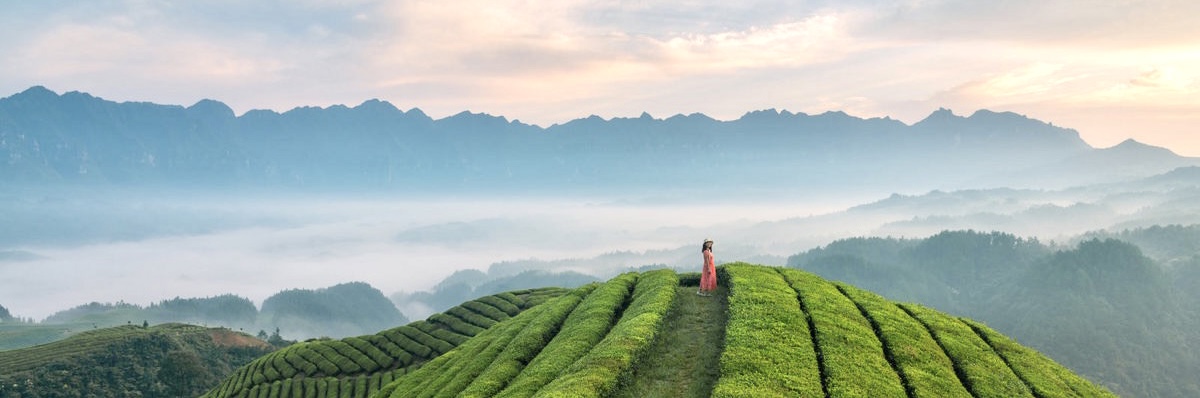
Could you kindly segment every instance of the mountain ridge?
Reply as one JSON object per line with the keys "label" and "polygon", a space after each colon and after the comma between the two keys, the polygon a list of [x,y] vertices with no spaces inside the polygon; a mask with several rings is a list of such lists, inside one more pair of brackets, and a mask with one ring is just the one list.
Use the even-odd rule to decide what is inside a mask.
{"label": "mountain ridge", "polygon": [[[203,99],[188,107],[140,102],[116,102],[74,91],[59,95],[40,85],[0,100],[0,158],[0,181],[23,184],[87,184],[204,187],[267,187],[275,189],[501,193],[510,192],[591,193],[668,186],[679,195],[706,189],[708,180],[719,180],[733,188],[755,188],[783,194],[839,189],[868,190],[879,193],[910,189],[949,189],[989,184],[989,176],[1006,175],[1039,187],[1057,187],[1069,180],[1100,181],[1165,172],[1165,165],[1200,165],[1200,158],[1185,158],[1167,150],[1137,150],[1144,163],[1135,168],[1109,164],[1107,152],[1084,143],[1077,132],[1014,113],[980,110],[965,118],[943,108],[912,125],[888,118],[859,118],[837,110],[814,115],[771,109],[748,112],[736,120],[721,121],[699,113],[657,119],[647,113],[630,118],[590,116],[544,127],[501,116],[466,111],[436,120],[417,108],[405,111],[386,101],[371,98],[355,106],[297,107],[287,111],[251,110],[239,115],[219,100]],[[1052,167],[1065,162],[1087,165],[1059,170]]]}

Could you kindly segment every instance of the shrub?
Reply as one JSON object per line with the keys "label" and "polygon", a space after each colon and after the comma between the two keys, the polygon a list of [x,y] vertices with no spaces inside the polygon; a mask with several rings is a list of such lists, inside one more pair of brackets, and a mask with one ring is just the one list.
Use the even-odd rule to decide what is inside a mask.
{"label": "shrub", "polygon": [[804,314],[800,309],[796,293],[775,269],[745,264],[725,264],[729,282],[729,317],[726,328],[725,348],[720,357],[721,375],[714,387],[712,397],[783,396],[824,397],[816,354]]}
{"label": "shrub", "polygon": [[408,338],[418,343],[419,345],[427,347],[431,352],[424,357],[431,357],[440,355],[450,350],[454,347],[446,342],[438,339],[412,326],[404,326],[399,328],[399,332]]}
{"label": "shrub", "polygon": [[452,331],[464,336],[474,336],[486,329],[469,323],[458,317],[449,315],[445,313],[441,313],[430,316],[429,320]]}
{"label": "shrub", "polygon": [[611,331],[585,355],[569,367],[557,378],[548,384],[534,396],[570,396],[603,397],[615,390],[623,374],[629,371],[654,340],[675,295],[674,287],[679,284],[673,270],[663,269],[644,273],[638,280],[631,303]]}
{"label": "shrub", "polygon": [[794,269],[780,269],[780,272],[800,297],[801,307],[805,310],[815,329],[816,343],[823,362],[823,381],[829,396],[848,397],[893,396],[904,396],[906,392],[896,371],[888,361],[881,342],[874,330],[855,304],[846,297],[832,284],[810,273]]}
{"label": "shrub", "polygon": [[[509,317],[514,316],[520,313],[522,309],[516,304],[514,304],[513,300],[517,300],[515,295],[508,294],[502,297],[501,295],[495,295],[482,297],[476,300],[477,301],[490,305],[506,313]],[[511,296],[511,300],[506,298]]]}
{"label": "shrub", "polygon": [[510,318],[508,314],[493,305],[486,303],[484,300],[480,299],[479,300],[469,301],[463,304],[462,307],[491,320],[498,322]]}
{"label": "shrub", "polygon": [[[339,373],[339,368],[329,359],[314,347],[323,344],[319,342],[314,343],[303,343],[306,344],[297,348],[296,352],[306,360],[320,368],[320,372],[326,375],[335,375]],[[332,356],[337,353],[331,353]]]}
{"label": "shrub", "polygon": [[630,294],[637,277],[637,273],[626,273],[612,279],[594,288],[570,314],[565,322],[563,327],[553,338],[497,397],[530,397],[552,380],[562,371],[586,353],[606,335],[625,301]]}
{"label": "shrub", "polygon": [[963,383],[975,397],[1032,397],[1030,390],[978,335],[966,324],[955,318],[915,304],[901,304],[902,308],[926,327],[934,338],[945,351],[954,363],[956,372]]}
{"label": "shrub", "polygon": [[375,346],[369,341],[363,338],[353,337],[342,339],[346,343],[363,354],[377,364],[377,369],[382,368],[387,368],[391,366],[395,359]]}
{"label": "shrub", "polygon": [[363,339],[369,342],[377,348],[385,352],[388,356],[394,360],[393,364],[399,367],[407,366],[412,363],[414,357],[410,353],[380,334],[364,336]]}
{"label": "shrub", "polygon": [[401,329],[402,328],[396,328],[382,334],[387,339],[406,351],[410,353],[415,357],[427,358],[431,355],[433,350],[429,347],[407,336]]}
{"label": "shrub", "polygon": [[545,310],[515,337],[491,364],[463,390],[461,397],[491,397],[500,391],[541,351],[560,328],[569,314],[596,285],[590,285],[575,290],[571,293],[544,305]]}
{"label": "shrub", "polygon": [[454,307],[448,310],[446,314],[459,319],[481,329],[485,329],[495,325],[498,321],[487,317],[477,313],[472,310],[464,302],[464,305]]}
{"label": "shrub", "polygon": [[1033,391],[1035,396],[1042,398],[1071,397],[1079,395],[1093,397],[1117,397],[1110,392],[1093,385],[1052,360],[1033,350],[1018,344],[1013,340],[994,331],[981,323],[965,319],[960,319],[973,329],[984,341],[988,343],[1005,362]]}
{"label": "shrub", "polygon": [[953,364],[922,324],[918,322],[893,303],[875,294],[843,284],[838,283],[839,289],[866,313],[879,330],[885,347],[890,354],[913,397],[972,397],[956,376]]}

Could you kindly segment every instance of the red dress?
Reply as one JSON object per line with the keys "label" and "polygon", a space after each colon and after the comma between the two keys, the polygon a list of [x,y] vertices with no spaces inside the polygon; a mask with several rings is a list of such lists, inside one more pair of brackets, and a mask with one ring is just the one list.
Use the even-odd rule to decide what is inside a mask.
{"label": "red dress", "polygon": [[704,264],[700,281],[700,291],[705,292],[714,291],[717,287],[717,278],[715,270],[714,257],[711,250],[703,250]]}

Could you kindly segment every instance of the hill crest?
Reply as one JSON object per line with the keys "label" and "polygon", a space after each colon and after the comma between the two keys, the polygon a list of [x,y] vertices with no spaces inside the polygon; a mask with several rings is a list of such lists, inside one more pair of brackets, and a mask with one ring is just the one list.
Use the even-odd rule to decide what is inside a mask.
{"label": "hill crest", "polygon": [[[665,396],[668,387],[638,383],[654,367],[678,368],[687,364],[654,364],[672,360],[665,327],[683,328],[673,313],[707,299],[709,310],[710,318],[728,316],[723,339],[711,353],[720,372],[706,377],[677,379],[682,383],[708,382],[696,395],[721,397],[782,396],[1114,396],[1058,364],[975,321],[954,317],[916,305],[895,303],[848,285],[829,281],[800,270],[737,263],[721,266],[719,273],[728,294],[704,298],[695,296],[696,275],[666,270],[626,273],[608,281],[570,290],[481,330],[424,362],[394,366],[394,359],[361,357],[350,362],[323,363],[319,357],[275,353],[272,360],[260,359],[229,380],[252,380],[236,390],[223,387],[211,391],[207,397],[248,396],[268,397],[336,394],[353,397],[400,397],[434,395],[481,397],[578,396]],[[376,365],[387,377],[339,376],[324,373],[280,379],[278,375],[299,374],[301,368],[341,370]],[[371,351],[372,340],[366,335],[359,352]],[[465,318],[445,319],[447,325],[467,322]]]}

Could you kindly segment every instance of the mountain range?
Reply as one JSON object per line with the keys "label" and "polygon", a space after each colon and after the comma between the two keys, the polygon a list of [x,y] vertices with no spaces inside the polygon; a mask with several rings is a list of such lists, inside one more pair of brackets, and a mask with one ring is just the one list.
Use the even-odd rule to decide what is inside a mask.
{"label": "mountain range", "polygon": [[0,100],[0,159],[0,182],[16,185],[83,184],[190,188],[336,190],[438,193],[523,193],[586,194],[652,188],[665,195],[703,192],[716,183],[743,194],[812,192],[823,188],[868,193],[980,187],[1060,188],[1074,184],[1112,182],[1161,173],[1181,166],[1200,165],[1200,161],[1130,140],[1111,148],[1094,149],[1074,131],[1009,112],[978,111],[966,118],[943,108],[911,126],[889,118],[862,119],[838,111],[814,115],[773,110],[752,111],[733,121],[719,121],[702,114],[608,119],[593,116],[543,128],[493,115],[466,112],[436,120],[417,109],[402,111],[386,101],[370,100],[357,106],[301,107],[283,113],[255,109],[238,116],[222,102],[206,99],[187,107],[139,102],[114,102],[80,92],[56,93],[39,85]]}

